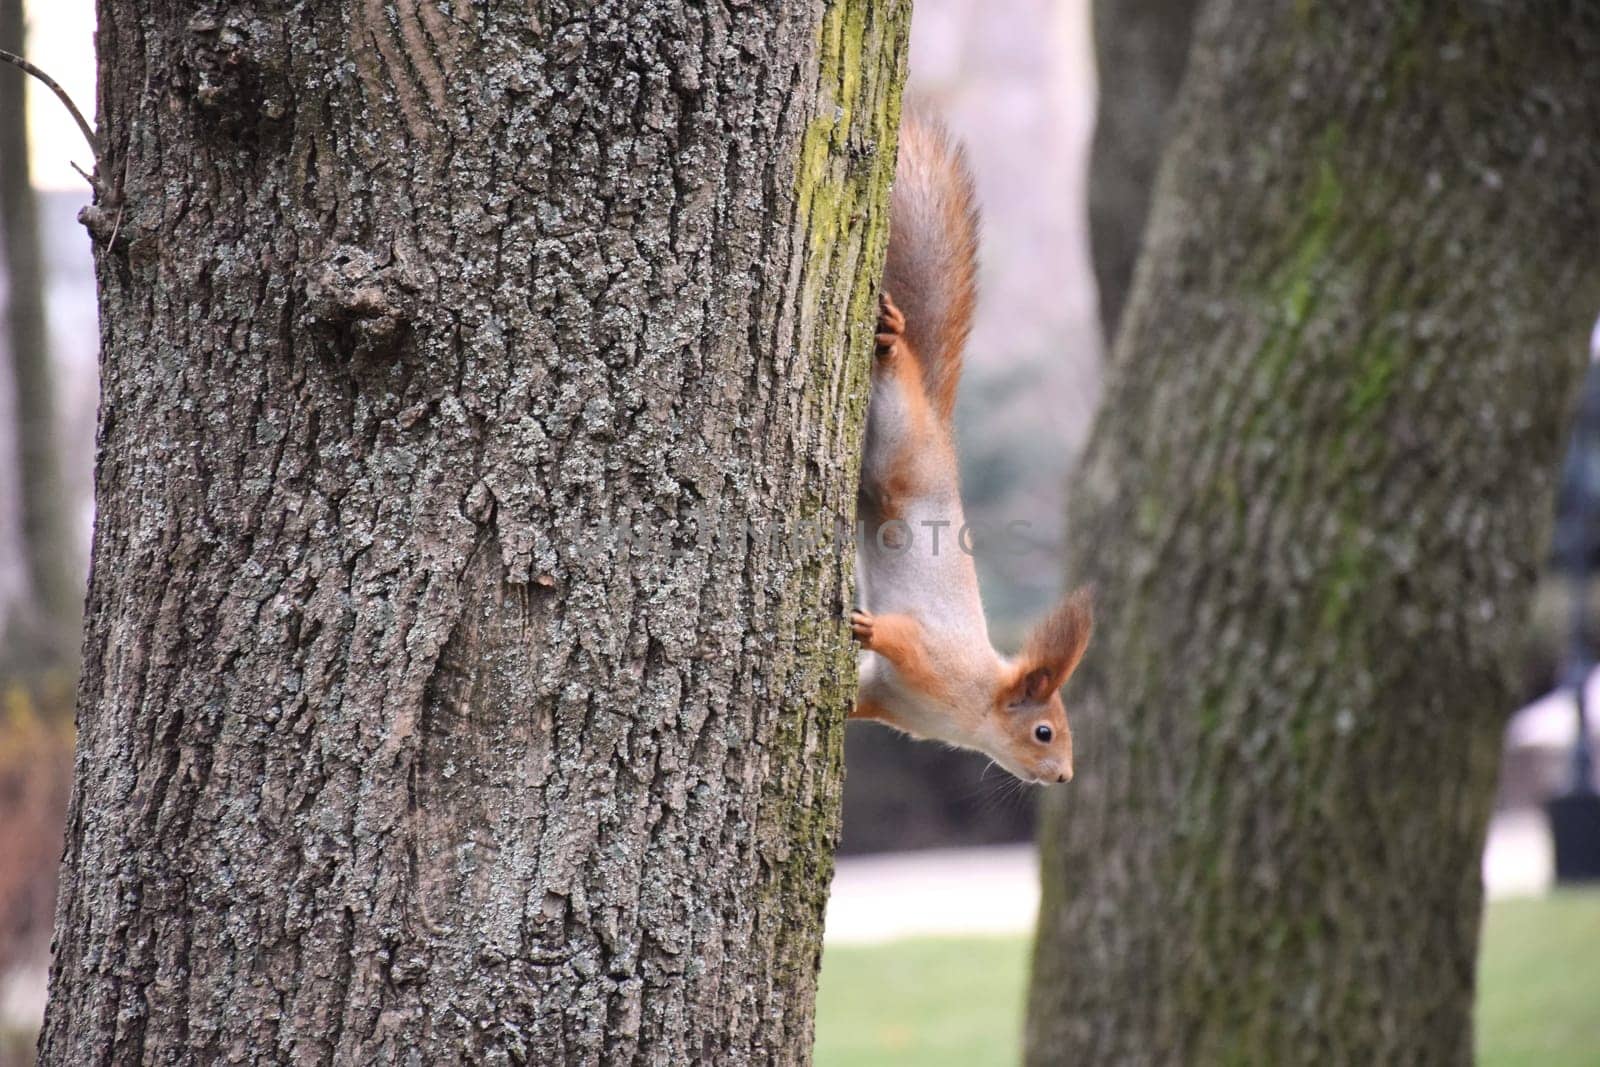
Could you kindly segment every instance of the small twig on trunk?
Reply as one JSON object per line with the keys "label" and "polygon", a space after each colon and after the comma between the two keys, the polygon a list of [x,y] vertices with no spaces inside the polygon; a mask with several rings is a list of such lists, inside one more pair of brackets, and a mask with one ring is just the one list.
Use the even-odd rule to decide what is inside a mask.
{"label": "small twig on trunk", "polygon": [[97,166],[99,161],[98,145],[93,128],[60,84],[42,70],[22,57],[0,49],[0,59],[18,67],[22,70],[38,79],[51,89],[72,115],[93,153]]}

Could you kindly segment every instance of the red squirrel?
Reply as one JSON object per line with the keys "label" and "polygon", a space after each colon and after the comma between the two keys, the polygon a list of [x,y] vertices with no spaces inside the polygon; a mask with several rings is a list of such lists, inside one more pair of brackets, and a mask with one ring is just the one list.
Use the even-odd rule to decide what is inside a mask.
{"label": "red squirrel", "polygon": [[852,632],[861,647],[858,697],[851,717],[880,721],[911,735],[983,752],[1017,778],[1034,783],[1066,782],[1072,777],[1072,739],[1059,689],[1078,664],[1090,638],[1091,598],[1086,589],[1068,595],[1032,629],[1017,658],[1001,656],[990,643],[972,555],[958,542],[964,521],[951,420],[962,357],[975,309],[978,223],[973,186],[962,152],[938,123],[908,116],[901,130],[859,493],[858,587],[862,608],[851,612]]}

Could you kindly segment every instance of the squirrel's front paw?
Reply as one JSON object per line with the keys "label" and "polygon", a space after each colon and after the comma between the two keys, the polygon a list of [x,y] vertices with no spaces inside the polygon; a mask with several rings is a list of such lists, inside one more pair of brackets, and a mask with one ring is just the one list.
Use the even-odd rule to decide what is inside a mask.
{"label": "squirrel's front paw", "polygon": [[853,638],[864,647],[870,648],[873,634],[874,618],[870,613],[859,609],[851,611],[850,620]]}
{"label": "squirrel's front paw", "polygon": [[905,318],[888,293],[880,294],[880,305],[876,337],[877,353],[881,359],[892,355],[903,337],[905,328]]}

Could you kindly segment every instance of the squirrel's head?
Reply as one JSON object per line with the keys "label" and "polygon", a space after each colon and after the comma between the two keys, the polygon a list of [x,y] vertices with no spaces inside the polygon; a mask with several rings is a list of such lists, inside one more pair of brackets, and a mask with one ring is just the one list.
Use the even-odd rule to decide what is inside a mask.
{"label": "squirrel's head", "polygon": [[1006,668],[990,715],[1000,737],[992,755],[1008,772],[1025,781],[1046,784],[1070,781],[1073,771],[1072,737],[1059,690],[1079,663],[1088,644],[1092,627],[1092,595],[1085,587],[1068,596],[1032,628],[1020,655]]}

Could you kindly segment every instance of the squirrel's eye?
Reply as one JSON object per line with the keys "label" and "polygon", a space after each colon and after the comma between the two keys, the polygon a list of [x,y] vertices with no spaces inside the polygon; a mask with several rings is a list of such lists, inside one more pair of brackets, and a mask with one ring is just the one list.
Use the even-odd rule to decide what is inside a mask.
{"label": "squirrel's eye", "polygon": [[1035,727],[1034,734],[1037,740],[1042,743],[1047,743],[1051,741],[1053,736],[1053,732],[1050,726],[1045,724],[1041,724]]}

